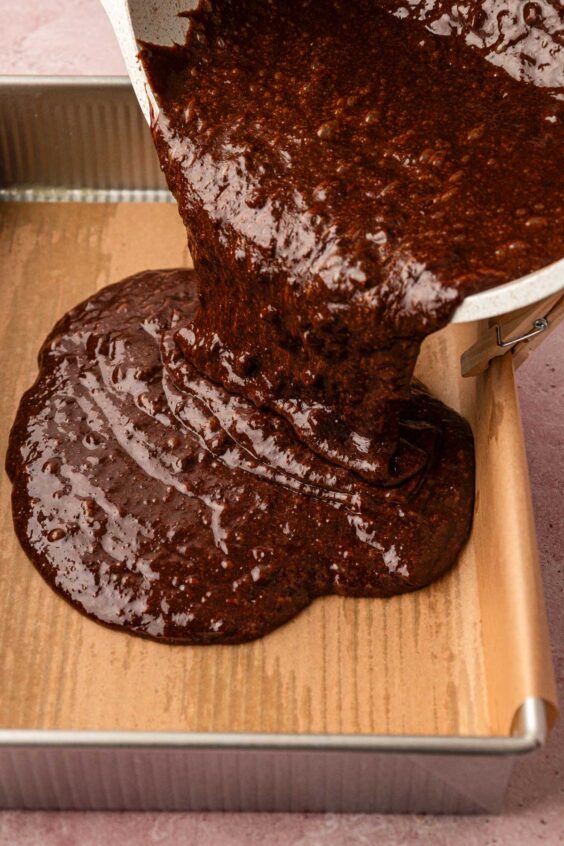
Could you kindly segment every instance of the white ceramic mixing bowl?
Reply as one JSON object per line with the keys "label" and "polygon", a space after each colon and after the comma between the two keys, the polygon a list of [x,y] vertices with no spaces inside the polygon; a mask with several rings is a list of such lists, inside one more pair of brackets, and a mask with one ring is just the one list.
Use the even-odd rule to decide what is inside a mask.
{"label": "white ceramic mixing bowl", "polygon": [[[158,44],[184,43],[189,23],[187,19],[178,15],[196,6],[198,0],[159,0],[158,7],[153,0],[101,0],[113,26],[134,89],[145,118],[149,122],[151,110],[156,111],[157,107],[141,63],[137,57],[140,41]],[[548,266],[513,281],[467,297],[453,314],[452,322],[457,323],[479,320],[508,313],[542,300],[564,289],[564,258]]]}

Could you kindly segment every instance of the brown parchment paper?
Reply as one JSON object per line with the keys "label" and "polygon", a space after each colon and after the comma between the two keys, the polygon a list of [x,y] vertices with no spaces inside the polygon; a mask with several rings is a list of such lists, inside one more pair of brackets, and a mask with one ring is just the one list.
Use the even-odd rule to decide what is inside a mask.
{"label": "brown parchment paper", "polygon": [[[292,622],[258,642],[236,647],[172,647],[113,632],[81,616],[50,590],[21,551],[12,530],[9,480],[2,474],[0,486],[0,727],[26,728],[490,735],[508,735],[515,712],[527,696],[541,696],[555,707],[555,695],[539,574],[525,458],[510,357],[504,357],[479,379],[460,378],[459,354],[476,340],[477,326],[450,327],[425,342],[417,374],[435,393],[470,419],[477,437],[478,491],[474,531],[457,567],[438,583],[416,594],[385,600],[320,599]],[[188,264],[184,232],[173,205],[21,204],[0,206],[0,378],[2,455],[19,398],[35,377],[37,351],[48,330],[64,311],[102,286],[141,269]]]}

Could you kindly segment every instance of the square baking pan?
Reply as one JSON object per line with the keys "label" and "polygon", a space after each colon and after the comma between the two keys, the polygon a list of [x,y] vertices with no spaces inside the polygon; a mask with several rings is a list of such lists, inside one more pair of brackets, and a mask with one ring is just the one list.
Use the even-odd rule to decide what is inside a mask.
{"label": "square baking pan", "polygon": [[[455,569],[426,590],[388,600],[320,599],[285,626],[261,640],[240,646],[182,647],[159,644],[104,628],[74,611],[46,585],[20,549],[12,529],[9,482],[4,474],[0,488],[0,808],[189,809],[475,813],[499,811],[515,757],[539,749],[555,716],[556,702],[512,356],[499,357],[477,378],[460,377],[460,356],[480,338],[480,324],[449,326],[425,341],[416,372],[435,394],[469,418],[476,438],[477,492],[473,533]],[[43,339],[60,314],[104,285],[144,268],[189,265],[184,231],[163,180],[148,131],[126,78],[4,78],[0,83],[0,255],[2,264],[0,350],[1,436],[4,447],[20,396],[36,376],[35,357]]]}

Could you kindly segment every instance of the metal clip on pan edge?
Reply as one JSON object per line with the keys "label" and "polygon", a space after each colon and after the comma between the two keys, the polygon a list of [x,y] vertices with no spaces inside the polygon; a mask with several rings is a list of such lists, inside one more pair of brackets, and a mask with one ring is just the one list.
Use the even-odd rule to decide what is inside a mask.
{"label": "metal clip on pan edge", "polygon": [[561,292],[532,305],[509,313],[493,320],[486,326],[478,339],[461,357],[461,372],[464,377],[476,376],[485,371],[494,358],[512,352],[513,363],[516,368],[521,364],[531,351],[547,337],[564,317],[564,296]]}
{"label": "metal clip on pan edge", "polygon": [[546,330],[549,326],[548,318],[544,317],[535,320],[533,324],[533,328],[528,332],[516,338],[505,341],[502,337],[502,329],[497,323],[495,327],[497,345],[502,348],[506,348],[510,349],[520,342],[528,340],[538,335]]}

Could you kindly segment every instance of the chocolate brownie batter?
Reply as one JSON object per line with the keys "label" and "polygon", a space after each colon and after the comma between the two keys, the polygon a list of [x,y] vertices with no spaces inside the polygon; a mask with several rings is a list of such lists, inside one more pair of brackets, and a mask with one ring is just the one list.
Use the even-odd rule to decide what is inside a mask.
{"label": "chocolate brownie batter", "polygon": [[39,379],[22,400],[9,445],[8,470],[14,482],[14,522],[23,547],[48,581],[75,606],[102,622],[160,640],[182,643],[239,642],[261,636],[287,620],[319,595],[387,596],[425,586],[453,564],[470,530],[474,482],[472,437],[467,423],[412,382],[414,365],[423,337],[444,325],[465,295],[513,279],[564,255],[564,186],[563,103],[553,74],[512,76],[469,46],[478,18],[452,27],[452,38],[429,31],[416,3],[407,10],[390,0],[385,8],[367,0],[212,1],[193,11],[186,45],[170,48],[146,45],[141,53],[160,107],[152,128],[163,168],[183,216],[196,269],[143,272],[97,294],[62,318],[41,349]]}
{"label": "chocolate brownie batter", "polygon": [[473,450],[467,425],[456,414],[417,390],[405,410],[404,429],[427,457],[424,472],[384,494],[355,475],[331,466],[302,445],[284,420],[192,373],[176,346],[176,329],[192,319],[197,307],[197,280],[194,271],[145,272],[103,290],[65,316],[47,339],[40,355],[40,378],[24,397],[11,437],[8,470],[14,482],[14,523],[23,547],[47,580],[79,609],[109,625],[122,626],[135,633],[174,642],[238,642],[260,636],[293,616],[316,596],[332,592],[364,596],[382,596],[422,586],[453,563],[469,529],[473,485]]}

